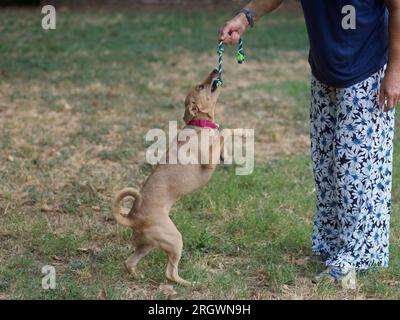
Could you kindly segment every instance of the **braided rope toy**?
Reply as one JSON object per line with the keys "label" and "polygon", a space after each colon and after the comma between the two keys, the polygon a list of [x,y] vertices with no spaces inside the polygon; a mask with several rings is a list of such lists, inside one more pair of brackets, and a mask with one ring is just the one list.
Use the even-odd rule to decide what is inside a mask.
{"label": "braided rope toy", "polygon": [[[218,77],[214,82],[215,86],[218,87],[222,86],[223,83],[222,78],[222,66],[224,50],[224,45],[223,41],[221,41],[218,46],[218,51],[217,51],[219,59],[218,60],[218,72],[219,76]],[[245,55],[243,47],[243,41],[240,37],[239,42],[238,50],[236,58],[238,63],[241,64],[245,61]]]}

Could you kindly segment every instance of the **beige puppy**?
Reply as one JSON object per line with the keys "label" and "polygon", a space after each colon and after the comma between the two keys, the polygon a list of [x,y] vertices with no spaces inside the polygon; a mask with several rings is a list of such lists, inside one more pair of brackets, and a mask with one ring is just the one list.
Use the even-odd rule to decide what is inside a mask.
{"label": "beige puppy", "polygon": [[[211,163],[211,157],[219,157],[223,148],[218,129],[197,126],[196,120],[203,119],[213,122],[215,118],[215,109],[220,90],[214,86],[214,80],[218,78],[218,73],[215,69],[201,84],[194,86],[186,97],[184,119],[186,125],[183,130],[191,129],[191,133],[197,135],[200,141],[201,132],[205,130],[210,131],[209,144],[199,143],[191,147],[198,148],[198,153],[193,156],[202,158],[202,154],[209,158],[210,162],[203,164],[183,164],[179,162],[175,164],[170,163],[166,152],[166,164],[157,164],[140,191],[130,188],[122,190],[115,198],[113,202],[113,215],[117,222],[134,229],[134,244],[136,249],[134,254],[126,260],[125,265],[129,273],[134,273],[138,262],[154,248],[159,248],[165,251],[168,257],[168,263],[165,277],[182,285],[191,285],[188,281],[181,278],[178,273],[178,265],[180,260],[183,244],[181,234],[168,215],[173,204],[182,197],[192,193],[207,183],[216,168],[216,164]],[[120,204],[125,197],[133,197],[135,201],[128,214],[123,214]],[[190,139],[188,143],[178,142],[173,148],[179,149],[183,145],[191,144]]]}

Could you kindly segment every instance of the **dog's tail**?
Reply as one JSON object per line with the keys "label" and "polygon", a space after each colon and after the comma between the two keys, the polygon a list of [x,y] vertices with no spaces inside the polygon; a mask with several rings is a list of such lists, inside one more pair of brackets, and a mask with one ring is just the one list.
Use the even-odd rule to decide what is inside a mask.
{"label": "dog's tail", "polygon": [[[130,188],[125,188],[117,194],[113,201],[112,208],[113,215],[115,219],[118,223],[129,227],[133,227],[135,223],[135,216],[134,214],[135,210],[139,209],[142,203],[142,197],[140,193],[136,189]],[[127,215],[121,215],[121,209],[120,204],[122,200],[127,197],[134,197],[135,201],[131,209]]]}

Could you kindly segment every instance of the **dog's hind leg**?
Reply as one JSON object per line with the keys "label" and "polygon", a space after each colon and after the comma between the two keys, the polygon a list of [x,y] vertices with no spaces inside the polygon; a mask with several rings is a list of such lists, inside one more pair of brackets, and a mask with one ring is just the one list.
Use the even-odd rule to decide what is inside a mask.
{"label": "dog's hind leg", "polygon": [[137,247],[136,248],[135,253],[131,256],[125,261],[125,266],[127,270],[130,274],[134,274],[135,272],[136,267],[140,260],[145,256],[154,248],[152,245],[147,244],[145,245],[141,245]]}
{"label": "dog's hind leg", "polygon": [[168,259],[168,263],[166,273],[166,278],[184,286],[188,286],[191,285],[191,282],[185,280],[180,277],[178,273],[178,267],[181,256],[183,246],[182,235],[177,229],[173,222],[168,218],[169,221],[166,229],[165,236],[160,244],[161,249],[162,249],[167,253]]}

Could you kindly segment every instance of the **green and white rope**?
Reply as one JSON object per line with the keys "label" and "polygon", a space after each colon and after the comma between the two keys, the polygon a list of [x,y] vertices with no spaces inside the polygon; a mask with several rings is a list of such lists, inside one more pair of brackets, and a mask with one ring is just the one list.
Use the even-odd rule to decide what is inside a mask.
{"label": "green and white rope", "polygon": [[[215,80],[215,85],[218,87],[222,86],[223,82],[222,77],[223,59],[224,49],[224,45],[223,41],[221,41],[218,46],[218,52],[217,50],[218,56],[218,79]],[[240,65],[241,64],[246,61],[245,60],[245,55],[243,47],[243,41],[240,37],[239,41],[239,45],[237,55],[237,61]]]}

